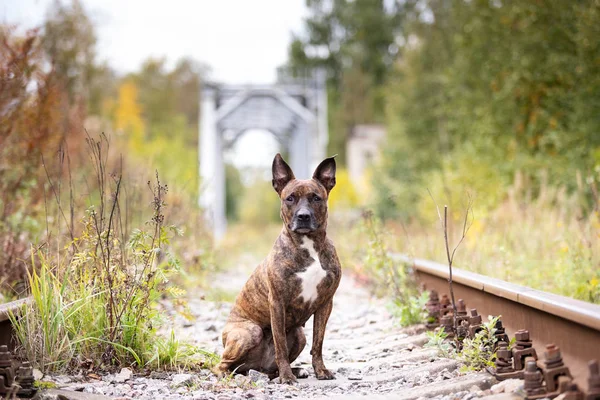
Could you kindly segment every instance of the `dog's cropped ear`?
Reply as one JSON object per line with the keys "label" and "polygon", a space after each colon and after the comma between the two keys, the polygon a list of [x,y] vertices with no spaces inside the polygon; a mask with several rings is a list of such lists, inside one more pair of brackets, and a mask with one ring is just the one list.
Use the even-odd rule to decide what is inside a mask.
{"label": "dog's cropped ear", "polygon": [[313,175],[313,179],[317,180],[324,186],[328,194],[336,183],[335,172],[336,174],[336,168],[335,155],[322,161],[316,169]]}
{"label": "dog's cropped ear", "polygon": [[283,189],[291,180],[296,179],[291,169],[287,163],[283,159],[279,153],[275,157],[273,161],[272,168],[272,176],[273,174],[272,184],[275,190],[280,195]]}

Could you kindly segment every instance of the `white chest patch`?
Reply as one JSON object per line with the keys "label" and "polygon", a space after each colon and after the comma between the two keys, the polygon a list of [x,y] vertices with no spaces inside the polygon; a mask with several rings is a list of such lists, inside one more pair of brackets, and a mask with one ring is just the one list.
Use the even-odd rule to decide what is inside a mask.
{"label": "white chest patch", "polygon": [[318,285],[327,274],[321,265],[318,254],[314,247],[314,243],[312,240],[305,237],[301,246],[302,248],[307,249],[312,260],[311,263],[305,271],[297,273],[297,275],[302,281],[302,291],[300,295],[305,302],[310,302],[316,299],[318,294],[317,289]]}

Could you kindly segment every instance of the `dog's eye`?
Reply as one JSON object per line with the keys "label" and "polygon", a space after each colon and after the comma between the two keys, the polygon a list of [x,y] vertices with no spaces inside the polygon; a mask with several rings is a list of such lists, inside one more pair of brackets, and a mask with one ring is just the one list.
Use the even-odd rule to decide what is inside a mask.
{"label": "dog's eye", "polygon": [[287,197],[286,200],[288,202],[294,202],[294,198],[295,199],[293,195],[291,195]]}
{"label": "dog's eye", "polygon": [[315,202],[319,202],[323,199],[317,195],[314,195],[313,200]]}

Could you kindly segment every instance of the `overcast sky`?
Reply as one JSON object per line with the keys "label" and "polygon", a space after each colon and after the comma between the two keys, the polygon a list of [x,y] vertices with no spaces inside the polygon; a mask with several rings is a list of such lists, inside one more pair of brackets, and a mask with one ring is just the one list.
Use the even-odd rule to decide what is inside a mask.
{"label": "overcast sky", "polygon": [[[183,56],[190,56],[209,65],[216,80],[229,83],[272,83],[275,79],[275,68],[286,61],[291,32],[300,32],[306,11],[303,0],[85,0],[81,1],[97,28],[99,57],[121,73],[135,71],[148,56],[165,57],[171,63]],[[0,0],[0,21],[33,28],[41,23],[53,0]]]}
{"label": "overcast sky", "polygon": [[[96,27],[99,59],[108,61],[109,65],[121,74],[137,70],[147,57],[165,57],[171,66],[179,57],[189,56],[208,65],[211,69],[211,78],[222,83],[274,83],[276,75],[276,68],[285,63],[292,32],[301,33],[303,18],[306,14],[304,0],[82,0],[83,5]],[[272,135],[259,131],[248,131],[225,157],[240,168],[251,167],[269,167],[278,145]],[[53,4],[53,0],[0,0],[0,21],[26,28],[38,26],[42,23],[49,7]]]}

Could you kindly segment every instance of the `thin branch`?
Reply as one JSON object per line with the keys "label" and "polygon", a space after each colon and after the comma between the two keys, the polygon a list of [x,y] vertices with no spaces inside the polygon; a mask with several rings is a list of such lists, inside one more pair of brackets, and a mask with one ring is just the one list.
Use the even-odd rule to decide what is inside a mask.
{"label": "thin branch", "polygon": [[[462,235],[459,241],[453,250],[451,258],[453,260],[456,251],[465,238],[467,233],[472,225],[474,218],[472,208],[473,204],[473,200],[471,195],[467,191],[468,201],[466,208],[466,211],[463,223]],[[469,214],[471,212],[471,222],[467,225]]]}
{"label": "thin branch", "polygon": [[59,192],[58,194],[52,180],[52,179],[46,165],[43,153],[41,157],[43,167],[46,174],[47,179],[49,183],[53,193],[60,212],[67,226],[72,242],[74,239],[74,234],[69,225],[69,222],[65,214],[61,204]]}
{"label": "thin branch", "polygon": [[[445,247],[449,270],[448,281],[454,319],[454,329],[457,330],[457,312],[453,288],[453,273],[452,269],[454,257],[458,248],[464,240],[468,231],[472,225],[473,221],[473,214],[472,210],[473,202],[472,196],[467,191],[468,201],[466,211],[463,223],[462,236],[451,252],[448,237],[448,206],[444,205],[444,215],[443,219],[438,205],[428,188],[427,191],[435,204],[444,237],[444,241]],[[471,222],[468,224],[469,217],[469,213],[471,213]]]}

